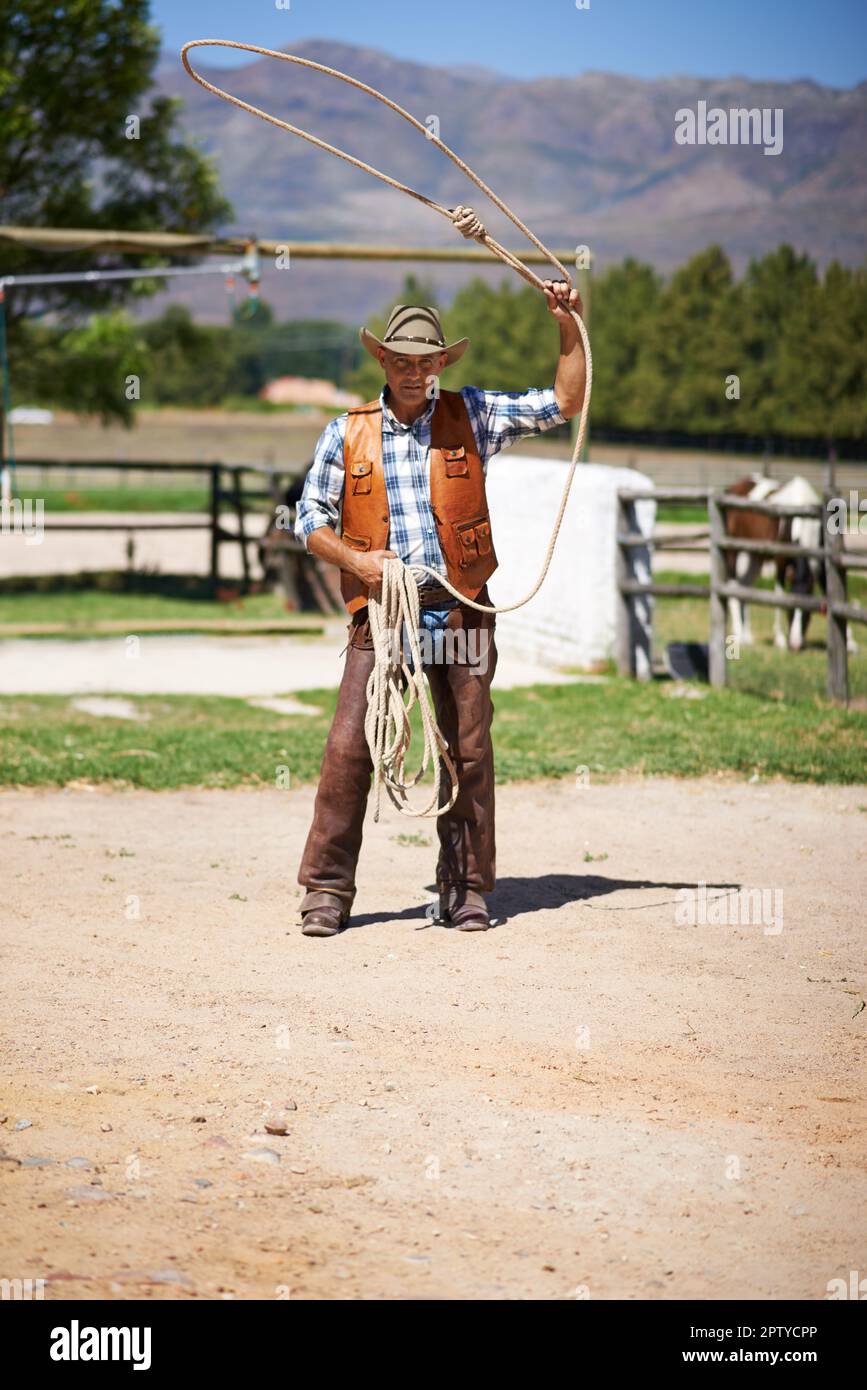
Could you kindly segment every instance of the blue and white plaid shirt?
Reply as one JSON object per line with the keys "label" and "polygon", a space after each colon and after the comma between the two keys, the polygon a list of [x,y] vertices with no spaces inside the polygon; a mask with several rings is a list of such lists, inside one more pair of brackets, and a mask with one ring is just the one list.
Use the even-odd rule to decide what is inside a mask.
{"label": "blue and white plaid shirt", "polygon": [[[431,424],[435,401],[431,400],[425,412],[409,426],[396,419],[386,401],[387,385],[379,393],[382,406],[382,459],[390,516],[387,548],[393,551],[407,564],[425,564],[446,577],[446,568],[430,503],[429,473]],[[486,391],[471,385],[459,388],[468,411],[483,470],[490,458],[520,439],[566,423],[557,403],[554,387],[529,389],[523,392]],[[306,545],[310,534],[321,525],[337,526],[345,479],[343,452],[347,412],[329,422],[318,441],[296,514],[295,536]]]}

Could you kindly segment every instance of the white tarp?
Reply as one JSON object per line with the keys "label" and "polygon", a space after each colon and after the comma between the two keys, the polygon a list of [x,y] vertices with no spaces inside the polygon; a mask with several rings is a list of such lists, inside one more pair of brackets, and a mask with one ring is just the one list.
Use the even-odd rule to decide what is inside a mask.
{"label": "white tarp", "polygon": [[[500,650],[523,651],[528,658],[543,665],[588,667],[613,655],[616,611],[616,493],[619,488],[653,487],[652,479],[635,470],[579,463],[550,569],[540,592],[524,608],[497,618],[497,643]],[[492,523],[492,534],[499,565],[488,585],[493,603],[500,607],[521,598],[536,580],[542,566],[566,478],[567,460],[546,460],[507,449],[489,462],[486,487]],[[655,502],[638,503],[635,516],[644,535],[654,528]],[[636,577],[649,579],[649,554],[642,546],[635,557]],[[648,600],[636,605],[641,623],[648,622]]]}

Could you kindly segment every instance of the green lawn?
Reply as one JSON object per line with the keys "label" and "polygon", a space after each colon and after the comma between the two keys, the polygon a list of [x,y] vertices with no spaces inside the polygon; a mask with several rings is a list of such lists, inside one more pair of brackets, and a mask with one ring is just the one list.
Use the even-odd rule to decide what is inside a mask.
{"label": "green lawn", "polygon": [[34,486],[18,490],[21,496],[44,501],[46,516],[58,512],[97,511],[122,512],[208,512],[210,505],[208,486],[203,485],[183,487],[160,486],[62,487]]}
{"label": "green lawn", "polygon": [[[867,630],[857,629],[861,650],[849,663],[853,707],[844,711],[825,702],[825,621],[814,616],[807,649],[798,655],[777,651],[770,643],[772,610],[753,608],[756,645],[728,664],[729,688],[721,691],[698,685],[686,688],[661,679],[646,685],[612,676],[602,685],[546,686],[495,693],[494,737],[499,781],[574,776],[583,767],[594,781],[622,774],[691,776],[716,773],[843,783],[867,783]],[[0,783],[60,785],[78,779],[148,787],[274,785],[280,768],[288,768],[292,784],[316,779],[335,700],[333,691],[304,692],[303,701],[321,708],[321,716],[280,716],[231,698],[179,696],[131,697],[148,719],[138,722],[93,717],[73,710],[67,696],[0,697]],[[128,620],[130,631],[145,618],[237,617],[257,619],[287,616],[280,600],[274,594],[253,595],[228,604],[207,601],[200,581],[185,582],[165,576],[135,577],[139,591],[124,591],[125,576],[105,576],[106,589],[76,588],[74,579],[49,592],[0,592],[0,622],[67,622],[70,633],[84,635],[95,620]],[[707,601],[665,599],[656,603],[655,646],[658,656],[671,640],[707,640]],[[867,603],[867,578],[854,576],[849,589],[852,601]]]}
{"label": "green lawn", "polygon": [[[154,592],[117,588],[96,589],[92,587],[78,589],[68,584],[48,587],[46,591],[0,589],[0,624],[67,623],[70,636],[83,635],[98,621],[126,619],[132,632],[137,621],[148,619],[178,620],[185,619],[284,619],[296,616],[287,611],[279,595],[272,593],[255,594],[221,602],[203,597],[206,590],[202,581],[177,579],[176,592],[171,592],[172,580],[169,575],[154,579]],[[123,586],[123,574],[105,577],[106,584]],[[94,576],[88,575],[83,578],[88,585],[94,584]],[[169,592],[159,592],[161,578]],[[311,622],[320,622],[318,615],[311,615]]]}
{"label": "green lawn", "polygon": [[[739,657],[728,662],[727,670],[730,689],[760,695],[775,701],[824,701],[826,696],[827,653],[826,649],[827,621],[821,614],[811,615],[805,648],[798,653],[777,650],[773,645],[774,610],[753,605],[750,611],[754,646],[742,647]],[[654,629],[654,653],[661,659],[666,643],[673,641],[708,641],[709,605],[705,599],[656,599],[655,604]],[[850,700],[867,700],[867,626],[852,625],[859,652],[849,657]],[[849,601],[867,607],[867,576],[849,575]],[[671,571],[658,573],[655,577],[662,582],[709,582],[708,576]],[[772,580],[761,580],[758,587],[772,589]]]}
{"label": "green lawn", "polygon": [[[620,774],[696,776],[713,773],[844,783],[867,782],[867,714],[806,702],[771,701],[739,691],[700,690],[700,699],[673,698],[674,685],[663,681],[646,685],[613,677],[603,685],[545,686],[495,693],[494,740],[499,782],[546,777],[574,777],[584,767],[593,781]],[[61,785],[71,780],[120,782],[145,787],[276,785],[279,768],[288,768],[292,784],[315,779],[335,702],[334,690],[303,693],[303,702],[321,708],[320,716],[283,716],[251,707],[240,699],[183,696],[131,697],[148,720],[140,722],[93,717],[73,710],[66,696],[0,697],[0,779],[4,784]]]}

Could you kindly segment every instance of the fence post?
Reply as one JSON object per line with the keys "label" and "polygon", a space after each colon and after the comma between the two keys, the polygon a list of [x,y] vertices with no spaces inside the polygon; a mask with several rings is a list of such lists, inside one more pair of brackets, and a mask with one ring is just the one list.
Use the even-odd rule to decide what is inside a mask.
{"label": "fence post", "polygon": [[708,498],[710,571],[709,677],[711,686],[724,687],[727,682],[726,647],[726,601],[721,592],[727,577],[725,553],[720,544],[725,536],[725,515],[718,493],[711,491]]}
{"label": "fence post", "polygon": [[237,516],[238,533],[241,549],[242,570],[243,578],[243,592],[248,593],[250,589],[250,570],[247,546],[248,539],[246,535],[244,506],[240,480],[240,465],[234,465],[232,471],[232,489],[235,508]]}
{"label": "fence post", "polygon": [[848,681],[847,622],[845,618],[834,613],[835,607],[846,602],[845,571],[838,561],[844,550],[843,536],[832,524],[832,519],[839,514],[838,508],[831,508],[832,494],[826,490],[824,497],[823,534],[824,538],[827,611],[827,693],[829,700],[848,704],[849,696]]}
{"label": "fence post", "polygon": [[212,596],[216,593],[219,582],[219,503],[220,469],[219,464],[213,464],[210,469],[210,519],[211,523],[210,570],[210,581]]}
{"label": "fence post", "polygon": [[631,552],[617,541],[617,537],[628,533],[631,529],[629,505],[620,495],[619,490],[616,496],[616,549],[615,572],[616,600],[615,656],[618,674],[631,676],[635,674],[635,657],[632,637],[633,621],[632,616],[633,598],[622,591],[622,583],[632,577]]}

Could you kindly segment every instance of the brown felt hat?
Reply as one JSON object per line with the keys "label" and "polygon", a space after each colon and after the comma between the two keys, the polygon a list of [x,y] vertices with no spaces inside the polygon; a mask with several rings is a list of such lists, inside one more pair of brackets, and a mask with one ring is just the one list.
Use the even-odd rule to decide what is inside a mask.
{"label": "brown felt hat", "polygon": [[383,347],[397,354],[432,355],[438,351],[447,353],[447,366],[461,357],[470,343],[466,337],[447,345],[438,313],[433,307],[396,305],[391,312],[383,339],[379,339],[366,328],[360,329],[360,338],[365,348],[378,361],[376,347]]}

